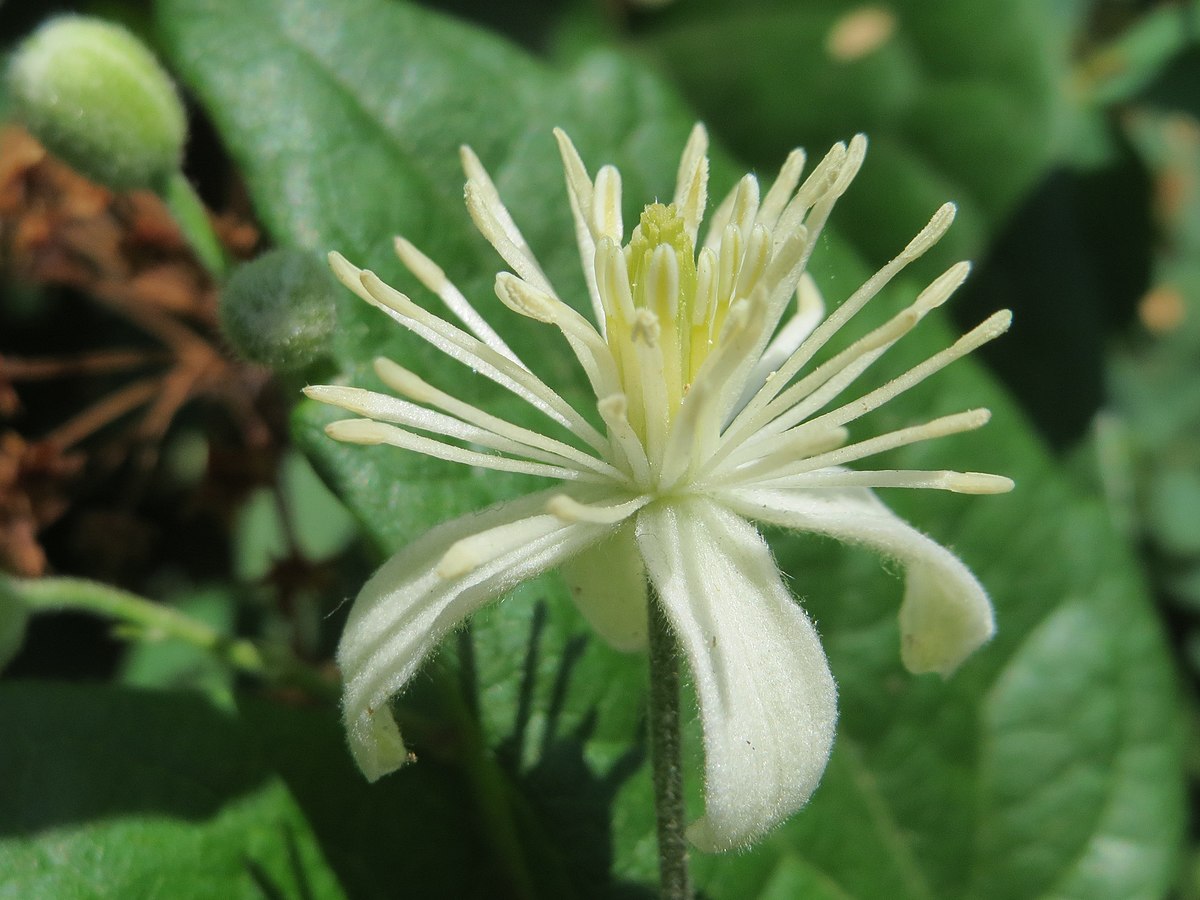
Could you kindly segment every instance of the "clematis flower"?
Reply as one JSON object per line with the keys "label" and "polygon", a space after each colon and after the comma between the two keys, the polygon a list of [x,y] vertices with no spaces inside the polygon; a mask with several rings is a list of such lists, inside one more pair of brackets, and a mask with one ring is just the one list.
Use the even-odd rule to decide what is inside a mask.
{"label": "clematis flower", "polygon": [[688,830],[695,845],[714,851],[740,846],[760,836],[808,801],[826,766],[836,727],[836,689],[817,631],[784,584],[755,520],[867,546],[904,566],[907,584],[899,612],[902,662],[912,671],[948,673],[994,633],[992,609],[983,588],[958,558],[889,511],[870,489],[902,487],[985,494],[1011,490],[1009,478],[972,472],[850,469],[848,465],[901,446],[979,428],[990,415],[978,408],[868,437],[851,437],[847,426],[1008,329],[1010,313],[998,312],[950,346],[880,387],[844,400],[854,381],[962,283],[969,265],[953,265],[892,318],[818,363],[813,359],[877,292],[939,239],[953,220],[954,206],[944,205],[901,253],[828,314],[806,266],[822,227],[864,160],[865,137],[834,146],[801,183],[805,155],[794,150],[764,195],[755,176],[746,175],[713,213],[700,243],[707,191],[707,135],[697,124],[682,154],[673,203],[647,205],[626,243],[619,171],[606,165],[592,179],[567,135],[556,131],[593,319],[556,294],[473,151],[462,149],[467,210],[509,268],[495,278],[496,295],[513,312],[561,332],[595,393],[595,410],[577,410],[526,366],[429,258],[402,238],[395,243],[400,258],[460,323],[439,317],[335,253],[330,263],[344,285],[433,346],[524,400],[547,421],[544,432],[506,421],[447,393],[388,359],[376,359],[375,372],[394,395],[345,386],[309,386],[307,395],[362,416],[329,424],[328,434],[339,441],[393,446],[465,465],[545,477],[554,487],[439,525],[395,555],[370,579],[354,603],[337,655],[345,680],[344,716],[354,757],[371,780],[404,764],[406,750],[388,705],[447,633],[520,582],[561,566],[582,613],[613,646],[631,651],[646,644],[648,582],[687,660],[699,701],[705,753],[705,815]]}

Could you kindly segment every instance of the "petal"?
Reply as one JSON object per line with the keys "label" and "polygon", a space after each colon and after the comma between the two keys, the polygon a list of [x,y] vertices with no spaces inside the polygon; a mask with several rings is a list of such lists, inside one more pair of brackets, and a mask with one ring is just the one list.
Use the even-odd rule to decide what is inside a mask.
{"label": "petal", "polygon": [[568,523],[543,511],[549,499],[563,493],[561,486],[464,516],[436,527],[395,555],[369,580],[356,599],[339,644],[337,659],[344,678],[343,714],[353,755],[365,775],[372,781],[404,764],[407,755],[397,726],[388,708],[388,700],[401,690],[441,639],[472,613],[520,583],[558,565],[612,531],[615,526],[591,523]]}
{"label": "petal", "polygon": [[743,489],[722,494],[732,509],[750,518],[795,529],[827,535],[849,543],[864,544],[906,566],[906,590],[899,614],[901,634],[901,655],[904,665],[914,673],[937,672],[946,676],[995,633],[992,605],[980,583],[954,554],[892,513],[871,491],[865,489],[791,490]]}
{"label": "petal", "polygon": [[703,850],[723,850],[741,846],[767,832],[808,800],[825,769],[836,728],[836,689],[814,627],[783,584],[766,543],[751,524],[710,500],[699,498],[652,505],[638,514],[636,536],[650,577],[691,668],[700,705],[705,745],[705,816],[689,828],[689,838]]}
{"label": "petal", "polygon": [[647,644],[647,590],[644,567],[634,539],[633,528],[628,522],[611,536],[578,554],[563,566],[562,573],[577,607],[598,634],[618,650],[629,652],[644,649]]}

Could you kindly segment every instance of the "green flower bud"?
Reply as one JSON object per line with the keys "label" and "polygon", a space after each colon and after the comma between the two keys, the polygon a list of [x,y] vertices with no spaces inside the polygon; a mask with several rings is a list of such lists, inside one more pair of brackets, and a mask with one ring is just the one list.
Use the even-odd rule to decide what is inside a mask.
{"label": "green flower bud", "polygon": [[336,305],[337,287],[324,263],[303,251],[281,248],[271,251],[235,270],[223,290],[220,307],[221,323],[225,336],[238,353],[249,360],[283,371],[295,371],[326,354],[336,323]]}
{"label": "green flower bud", "polygon": [[11,59],[6,78],[14,113],[47,148],[77,170],[100,183],[119,190],[138,188],[159,189],[179,168],[186,135],[186,114],[173,82],[147,47],[123,27],[88,17],[69,15],[48,20],[21,44]]}

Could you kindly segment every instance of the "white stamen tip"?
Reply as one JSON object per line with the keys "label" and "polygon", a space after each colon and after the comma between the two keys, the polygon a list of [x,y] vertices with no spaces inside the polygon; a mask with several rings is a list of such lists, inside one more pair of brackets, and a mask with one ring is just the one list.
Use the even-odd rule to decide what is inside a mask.
{"label": "white stamen tip", "polygon": [[369,419],[351,419],[336,421],[328,424],[325,428],[325,433],[333,439],[349,443],[368,445],[380,444],[386,442],[392,431],[389,427]]}
{"label": "white stamen tip", "polygon": [[900,256],[906,259],[914,259],[924,254],[927,250],[938,242],[953,222],[956,214],[956,206],[952,203],[946,203],[938,209],[928,223],[909,243]]}
{"label": "white stamen tip", "polygon": [[623,224],[621,206],[621,179],[619,171],[613,166],[605,165],[597,173],[594,186],[593,212],[595,233],[619,242],[623,236]]}
{"label": "white stamen tip", "polygon": [[644,309],[637,309],[631,328],[631,339],[636,343],[640,343],[652,348],[657,346],[661,333],[661,328],[658,317],[648,310]]}
{"label": "white stamen tip", "polygon": [[460,145],[459,152],[460,162],[465,174],[469,180],[487,179],[486,171],[483,166],[480,160],[469,145]]}
{"label": "white stamen tip", "polygon": [[433,392],[429,384],[415,374],[391,360],[384,357],[378,357],[373,362],[373,368],[379,378],[390,389],[402,395],[419,402],[429,402]]}
{"label": "white stamen tip", "polygon": [[628,401],[625,394],[615,394],[598,400],[597,407],[602,417],[607,421],[620,421],[627,420],[628,410]]}
{"label": "white stamen tip", "polygon": [[460,541],[449,548],[438,563],[435,570],[437,575],[442,579],[449,580],[461,577],[467,574],[477,567],[486,560],[469,541]]}
{"label": "white stamen tip", "polygon": [[394,240],[395,251],[405,266],[427,287],[432,291],[436,293],[442,289],[447,280],[443,269],[435,263],[405,238],[398,236]]}
{"label": "white stamen tip", "polygon": [[[319,402],[345,407],[355,398],[362,393],[361,389],[335,385],[312,385],[301,389],[304,395]],[[359,412],[355,409],[351,411]]]}
{"label": "white stamen tip", "polygon": [[498,297],[507,307],[520,314],[538,321],[549,323],[554,321],[556,317],[555,305],[558,301],[549,295],[537,289],[510,273],[502,272],[496,276],[494,288]]}
{"label": "white stamen tip", "polygon": [[989,335],[988,340],[1006,332],[1012,324],[1012,311],[1008,309],[1004,309],[996,312],[986,320],[983,326]]}
{"label": "white stamen tip", "polygon": [[1006,493],[1014,489],[1015,483],[1011,478],[985,473],[967,472],[963,473],[952,473],[947,480],[947,488],[953,492],[966,494],[985,495]]}
{"label": "white stamen tip", "polygon": [[[977,408],[977,409],[969,410],[961,414],[963,423],[971,427],[981,427],[989,422],[992,414],[988,408]],[[947,417],[948,420],[954,417]]]}
{"label": "white stamen tip", "polygon": [[646,504],[648,498],[638,498],[631,501],[610,506],[595,506],[583,504],[566,495],[556,495],[546,503],[546,512],[567,523],[617,524]]}
{"label": "white stamen tip", "polygon": [[963,261],[951,267],[921,292],[914,304],[922,315],[943,305],[965,280],[971,269],[971,263]]}
{"label": "white stamen tip", "polygon": [[363,296],[363,289],[361,283],[361,270],[348,261],[343,255],[336,251],[332,251],[327,255],[328,263],[335,276],[341,283],[359,296]]}

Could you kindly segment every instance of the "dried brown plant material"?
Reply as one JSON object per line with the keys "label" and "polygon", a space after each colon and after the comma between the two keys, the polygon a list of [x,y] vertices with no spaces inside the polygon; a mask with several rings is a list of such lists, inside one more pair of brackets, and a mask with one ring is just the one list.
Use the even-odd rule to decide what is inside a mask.
{"label": "dried brown plant material", "polygon": [[1163,283],[1154,287],[1141,298],[1137,308],[1138,317],[1147,331],[1160,336],[1171,332],[1179,328],[1187,317],[1187,305],[1183,294],[1175,285]]}
{"label": "dried brown plant material", "polygon": [[897,21],[895,13],[885,6],[866,5],[850,11],[837,19],[826,38],[826,51],[833,60],[847,63],[861,59],[873,53],[889,41],[895,32]]}
{"label": "dried brown plant material", "polygon": [[[139,462],[149,466],[178,411],[195,398],[205,398],[224,406],[240,429],[242,443],[253,448],[274,440],[255,403],[270,374],[227,357],[217,331],[217,286],[192,252],[161,199],[147,190],[119,194],[89,181],[53,157],[19,126],[0,127],[0,261],[9,277],[32,284],[69,287],[134,325],[159,345],[133,349],[98,346],[71,354],[34,358],[10,350],[0,357],[0,414],[9,418],[20,411],[20,383],[76,375],[128,373],[130,378],[91,405],[71,413],[33,446],[44,447],[49,459],[83,460],[82,454],[66,452],[104,431],[88,445],[89,452],[112,467],[136,449]],[[49,521],[45,510],[23,496],[20,458],[11,440],[26,440],[13,434],[7,447],[10,481],[0,481],[0,567],[28,573],[40,571],[45,564],[35,533]],[[214,223],[236,257],[251,254],[259,241],[255,226],[229,213]],[[107,426],[129,419],[129,428],[112,429]]]}
{"label": "dried brown plant material", "polygon": [[67,507],[70,485],[85,463],[82,453],[62,453],[54,445],[43,443],[29,444],[18,434],[9,430],[0,435],[0,570],[27,577],[38,577],[46,570],[46,556],[37,539],[38,533],[61,516]]}

